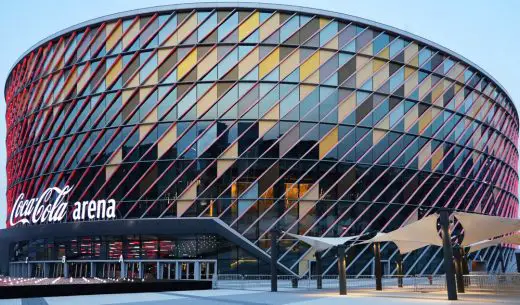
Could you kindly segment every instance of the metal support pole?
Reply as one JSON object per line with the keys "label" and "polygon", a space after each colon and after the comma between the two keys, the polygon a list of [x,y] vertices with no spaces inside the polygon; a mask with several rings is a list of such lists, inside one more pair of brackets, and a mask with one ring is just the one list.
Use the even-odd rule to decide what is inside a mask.
{"label": "metal support pole", "polygon": [[90,270],[91,268],[90,277],[92,278],[96,277],[96,263],[94,262],[90,262]]}
{"label": "metal support pole", "polygon": [[449,212],[446,210],[442,210],[440,213],[440,222],[442,234],[444,261],[443,263],[446,276],[446,280],[448,299],[451,300],[457,300],[457,294],[456,287],[454,270],[453,265],[453,252],[449,230]]}
{"label": "metal support pole", "polygon": [[373,246],[374,246],[374,250],[375,270],[375,274],[376,290],[378,291],[382,291],[382,269],[381,260],[380,243],[376,242]]}
{"label": "metal support pole", "polygon": [[278,251],[277,236],[278,236],[277,232],[273,231],[271,231],[271,266],[270,264],[271,270],[271,291],[273,292],[277,292],[277,269]]}
{"label": "metal support pole", "polygon": [[343,245],[339,245],[338,247],[337,245],[338,263],[339,287],[339,294],[342,295],[346,295],[347,293],[346,278],[346,264],[345,253],[346,247]]}
{"label": "metal support pole", "polygon": [[460,247],[456,247],[455,249],[454,247],[454,260],[456,275],[457,290],[460,294],[465,292],[464,285],[463,271],[462,262],[462,254],[461,249]]}
{"label": "metal support pole", "polygon": [[398,287],[401,288],[403,287],[403,262],[402,257],[400,253],[398,253],[397,256],[397,269],[398,283]]}
{"label": "metal support pole", "polygon": [[63,271],[64,277],[67,278],[69,277],[69,265],[66,261],[64,264],[63,262],[63,269],[64,267]]}
{"label": "metal support pole", "polygon": [[316,261],[315,270],[317,277],[317,289],[322,289],[322,266],[322,256],[321,252],[317,251],[316,250],[315,255]]}
{"label": "metal support pole", "polygon": [[49,270],[50,264],[48,263],[43,263],[43,277],[49,277]]}
{"label": "metal support pole", "polygon": [[156,278],[157,280],[161,280],[162,278],[162,272],[163,274],[161,267],[162,266],[160,262],[157,262],[156,267]]}

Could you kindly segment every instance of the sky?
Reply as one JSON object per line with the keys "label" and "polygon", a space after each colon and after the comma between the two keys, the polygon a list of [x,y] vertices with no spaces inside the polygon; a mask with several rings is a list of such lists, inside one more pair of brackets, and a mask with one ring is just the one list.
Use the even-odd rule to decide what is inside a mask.
{"label": "sky", "polygon": [[[518,12],[520,12],[520,1],[514,0],[489,1],[485,0],[444,0],[428,1],[406,0],[323,0],[319,1],[301,0],[287,0],[267,1],[262,2],[303,6],[329,10],[365,18],[399,28],[433,41],[464,56],[488,72],[506,88],[519,110],[520,108],[520,58],[517,53],[520,48]],[[2,42],[0,49],[0,116],[0,143],[4,143],[0,149],[0,228],[5,227],[6,209],[6,189],[5,114],[4,85],[10,69],[20,55],[37,42],[58,31],[83,21],[118,12],[146,7],[187,2],[193,1],[151,0],[48,0],[44,1],[17,0],[17,1],[0,1],[0,35]]]}

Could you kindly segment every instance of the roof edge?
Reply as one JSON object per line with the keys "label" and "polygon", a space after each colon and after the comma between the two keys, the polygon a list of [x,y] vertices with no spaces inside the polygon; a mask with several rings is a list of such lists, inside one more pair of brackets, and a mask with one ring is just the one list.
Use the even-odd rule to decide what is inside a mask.
{"label": "roof edge", "polygon": [[[394,32],[400,36],[428,45],[452,56],[476,69],[496,84],[509,98],[518,118],[518,111],[508,91],[490,74],[485,70],[465,57],[454,51],[427,39],[398,28],[364,18],[337,12],[327,10],[301,6],[248,2],[199,2],[195,3],[187,3],[167,5],[155,6],[139,9],[130,10],[103,16],[85,21],[69,27],[55,33],[37,42],[23,53],[15,62],[10,69],[6,79],[8,80],[13,70],[21,61],[25,57],[40,46],[59,37],[76,30],[89,26],[117,19],[136,15],[177,10],[199,9],[232,8],[266,9],[319,15],[342,19],[371,26],[386,31]],[[4,93],[6,92],[5,88],[7,81],[4,85]]]}

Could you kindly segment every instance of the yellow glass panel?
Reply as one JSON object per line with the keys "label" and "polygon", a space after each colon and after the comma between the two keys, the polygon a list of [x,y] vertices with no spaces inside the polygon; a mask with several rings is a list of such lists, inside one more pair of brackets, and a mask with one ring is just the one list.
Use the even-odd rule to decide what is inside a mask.
{"label": "yellow glass panel", "polygon": [[421,168],[424,166],[428,159],[431,155],[431,142],[427,142],[424,146],[422,150],[420,151],[418,159],[419,163],[419,168]]}
{"label": "yellow glass panel", "polygon": [[329,19],[323,18],[321,18],[319,19],[320,23],[320,28],[322,28],[326,26],[331,20]]}
{"label": "yellow glass panel", "polygon": [[413,72],[417,71],[417,69],[406,66],[405,67],[404,74],[406,80]]}
{"label": "yellow glass panel", "polygon": [[262,41],[267,38],[278,28],[280,21],[280,15],[279,13],[275,13],[265,22],[261,25],[260,30],[260,41]]}
{"label": "yellow glass panel", "polygon": [[417,119],[418,117],[418,107],[419,106],[415,105],[407,113],[404,120],[404,125],[405,131],[408,131],[412,126]]}
{"label": "yellow glass panel", "polygon": [[279,104],[276,104],[269,112],[265,114],[263,118],[267,120],[275,120],[279,119]]}
{"label": "yellow glass panel", "polygon": [[444,87],[443,82],[438,82],[436,87],[433,89],[432,94],[432,101],[436,101],[442,94],[444,91]]}
{"label": "yellow glass panel", "polygon": [[404,59],[405,63],[407,63],[411,61],[415,56],[416,59],[416,55],[418,51],[418,45],[412,42],[405,48],[404,55]]}
{"label": "yellow glass panel", "polygon": [[379,69],[385,65],[386,61],[381,60],[377,59],[374,59],[373,62],[373,72],[375,72],[379,70]]}
{"label": "yellow glass panel", "polygon": [[157,84],[158,82],[158,70],[154,70],[146,80],[144,83],[144,85],[150,85]]}
{"label": "yellow glass panel", "polygon": [[419,122],[419,133],[421,134],[424,129],[425,129],[432,120],[432,112],[431,108],[428,108],[421,116]]}
{"label": "yellow glass panel", "polygon": [[197,50],[195,47],[182,61],[178,66],[177,71],[178,79],[182,79],[195,65],[197,61]]}
{"label": "yellow glass panel", "polygon": [[122,69],[122,60],[120,59],[118,59],[112,66],[107,74],[106,78],[106,82],[107,86],[113,83],[114,82],[121,71]]}
{"label": "yellow glass panel", "polygon": [[259,123],[259,137],[261,137],[271,129],[276,123],[276,121],[270,121],[260,120]]}
{"label": "yellow glass panel", "polygon": [[145,124],[147,125],[139,125],[139,140],[141,141],[145,139],[149,132],[153,129],[154,125],[150,124]]}
{"label": "yellow glass panel", "polygon": [[313,85],[300,85],[300,101],[301,101],[317,87]]}
{"label": "yellow glass panel", "polygon": [[[219,177],[233,165],[235,161],[233,160],[217,160],[217,177]],[[236,187],[235,190],[236,192]]]}
{"label": "yellow glass panel", "polygon": [[297,49],[283,61],[280,66],[280,79],[284,79],[299,66],[300,58],[300,54],[299,49]]}
{"label": "yellow glass panel", "polygon": [[388,129],[390,128],[389,125],[389,119],[387,116],[386,118],[379,122],[376,126],[378,128],[384,129]]}
{"label": "yellow glass panel", "polygon": [[254,12],[254,13],[250,15],[248,19],[241,24],[240,23],[238,31],[239,33],[239,41],[241,41],[244,39],[255,30],[258,26],[260,22],[259,16],[260,16],[259,12]]}
{"label": "yellow glass panel", "polygon": [[118,164],[122,162],[122,148],[119,148],[112,156],[109,162],[109,164]]}
{"label": "yellow glass panel", "polygon": [[61,93],[58,98],[58,100],[62,100],[67,96],[68,96],[70,92],[74,89],[77,82],[77,70],[75,69],[73,69],[69,75]]}
{"label": "yellow glass panel", "polygon": [[[87,81],[90,77],[91,73],[90,72],[90,64],[86,64],[82,72],[82,74],[78,82],[78,87],[77,91],[80,92],[84,88],[87,83]],[[43,86],[42,87],[43,89]]]}
{"label": "yellow glass panel", "polygon": [[421,100],[429,91],[431,87],[431,76],[429,76],[424,79],[419,87],[419,96]]}
{"label": "yellow glass panel", "polygon": [[215,84],[201,99],[197,101],[197,112],[199,118],[216,103],[217,99],[217,87]]}
{"label": "yellow glass panel", "polygon": [[259,50],[260,49],[256,48],[248,54],[243,60],[239,62],[238,66],[239,74],[239,78],[241,78],[247,74],[253,68],[258,64],[259,60]]}
{"label": "yellow glass panel", "polygon": [[163,44],[162,46],[174,46],[178,45],[179,42],[178,37],[178,33],[176,32],[169,36],[168,38]]}
{"label": "yellow glass panel", "polygon": [[110,34],[114,28],[115,28],[114,32],[108,38],[106,42],[106,50],[109,51],[115,46],[120,39],[122,35],[122,23],[116,26],[117,23],[112,23],[107,25],[107,29],[106,34]]}
{"label": "yellow glass panel", "polygon": [[158,118],[157,117],[157,108],[154,108],[146,117],[143,122],[148,123],[150,123],[157,122]]}
{"label": "yellow glass panel", "polygon": [[385,83],[385,82],[389,77],[389,65],[387,64],[382,68],[381,68],[379,72],[376,73],[373,78],[373,88],[376,89],[377,89]]}
{"label": "yellow glass panel", "polygon": [[359,70],[363,68],[370,60],[370,58],[363,56],[358,56],[360,55],[356,56],[356,70]]}
{"label": "yellow glass panel", "polygon": [[197,76],[202,77],[214,67],[217,63],[218,58],[217,55],[217,49],[215,48],[201,60],[197,66]]}
{"label": "yellow glass panel", "polygon": [[437,166],[441,160],[443,156],[443,146],[439,146],[435,152],[434,153],[431,160],[432,166],[432,170],[434,170]]}
{"label": "yellow glass panel", "polygon": [[320,56],[319,51],[317,51],[311,56],[301,65],[300,70],[300,80],[302,81],[304,80],[315,71],[319,66],[320,60]]}
{"label": "yellow glass panel", "polygon": [[159,141],[158,144],[158,158],[162,157],[175,142],[176,142],[177,138],[177,126],[173,125],[163,136]]}
{"label": "yellow glass panel", "polygon": [[374,62],[370,61],[362,68],[356,73],[356,86],[359,88],[369,79],[372,74],[373,68],[373,63]]}
{"label": "yellow glass panel", "polygon": [[315,72],[305,80],[307,81],[305,82],[309,83],[313,83],[318,84],[320,83],[319,78],[319,70],[318,70]]}
{"label": "yellow glass panel", "polygon": [[[327,61],[334,55],[337,53],[335,52],[325,50],[321,50],[320,53],[320,65],[322,65]],[[317,66],[316,69],[318,68]]]}
{"label": "yellow glass panel", "polygon": [[110,165],[105,167],[105,179],[107,180],[116,172],[119,167],[118,165]]}
{"label": "yellow glass panel", "polygon": [[338,49],[339,47],[339,41],[337,36],[336,36],[327,43],[324,47],[324,48],[331,49]]}
{"label": "yellow glass panel", "polygon": [[224,159],[230,159],[237,158],[238,156],[238,143],[234,143],[222,154],[221,158]]}
{"label": "yellow glass panel", "polygon": [[373,52],[373,48],[372,43],[370,43],[358,52],[361,54],[367,55],[370,56],[374,54],[372,54]]}
{"label": "yellow glass panel", "polygon": [[177,32],[177,36],[178,42],[182,42],[183,40],[187,38],[187,36],[193,32],[197,26],[197,14],[193,13],[178,29]]}
{"label": "yellow glass panel", "polygon": [[389,59],[389,47],[385,47],[378,55],[380,57],[384,58]]}
{"label": "yellow glass panel", "polygon": [[384,131],[378,130],[374,130],[373,133],[373,145],[376,145],[386,134],[386,132]]}
{"label": "yellow glass panel", "polygon": [[405,96],[407,96],[415,89],[418,84],[418,74],[419,73],[415,72],[405,81],[404,89],[405,93]]}
{"label": "yellow glass panel", "polygon": [[279,48],[276,48],[260,63],[259,68],[259,78],[262,78],[270,72],[278,65],[279,61]]}
{"label": "yellow glass panel", "polygon": [[335,127],[330,133],[325,136],[319,144],[319,159],[323,159],[330,150],[337,144],[338,140],[338,127]]}
{"label": "yellow glass panel", "polygon": [[351,94],[345,101],[339,104],[338,109],[338,121],[340,122],[342,121],[355,109],[356,105],[356,96],[355,94]]}

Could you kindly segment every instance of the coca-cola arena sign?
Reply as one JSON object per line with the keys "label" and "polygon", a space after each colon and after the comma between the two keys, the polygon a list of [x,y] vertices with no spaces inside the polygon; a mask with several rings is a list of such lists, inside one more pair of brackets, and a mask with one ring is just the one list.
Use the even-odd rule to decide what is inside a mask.
{"label": "coca-cola arena sign", "polygon": [[[45,190],[39,197],[26,199],[24,193],[20,194],[16,199],[9,218],[9,222],[11,226],[18,224],[33,224],[62,221],[66,218],[68,211],[68,203],[65,199],[74,187],[66,186],[62,188],[56,187],[51,187]],[[114,199],[91,200],[75,202],[72,208],[72,221],[112,219],[116,217],[115,211],[116,207],[116,203]]]}

